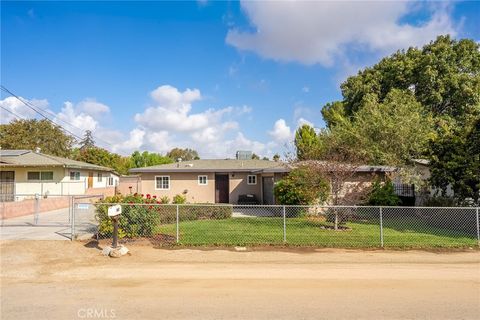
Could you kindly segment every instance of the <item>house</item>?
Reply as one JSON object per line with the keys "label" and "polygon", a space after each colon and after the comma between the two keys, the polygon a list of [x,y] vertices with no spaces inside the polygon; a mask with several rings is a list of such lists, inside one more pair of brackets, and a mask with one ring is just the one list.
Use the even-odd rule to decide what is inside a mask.
{"label": "house", "polygon": [[0,201],[16,201],[34,197],[38,195],[43,197],[54,196],[96,194],[113,195],[115,188],[118,183],[119,176],[110,168],[45,154],[28,150],[0,150]]}
{"label": "house", "polygon": [[224,203],[237,204],[239,199],[248,195],[252,198],[252,202],[257,201],[264,204],[275,204],[273,191],[274,183],[282,178],[290,169],[285,163],[266,160],[238,159],[211,159],[207,160],[193,160],[141,168],[130,169],[130,172],[141,175],[141,193],[155,195],[159,198],[165,196],[171,199],[176,195],[181,194],[185,195],[188,202],[197,203]]}
{"label": "house", "polygon": [[[215,159],[187,161],[140,168],[131,169],[130,172],[140,175],[140,189],[143,194],[154,195],[158,198],[166,196],[171,200],[175,195],[184,195],[189,203],[228,203],[233,204],[255,202],[262,204],[276,204],[273,189],[276,182],[280,180],[295,167],[306,163],[290,164],[266,160],[252,160],[245,156],[246,152],[237,152],[237,159]],[[379,166],[368,166],[364,165],[347,168],[352,171],[344,182],[345,190],[341,191],[342,197],[348,194],[349,190],[361,185],[369,185],[375,177],[385,178],[385,176],[397,170],[393,167]],[[316,164],[324,168],[323,163],[317,161]],[[248,197],[254,201],[249,201]]]}

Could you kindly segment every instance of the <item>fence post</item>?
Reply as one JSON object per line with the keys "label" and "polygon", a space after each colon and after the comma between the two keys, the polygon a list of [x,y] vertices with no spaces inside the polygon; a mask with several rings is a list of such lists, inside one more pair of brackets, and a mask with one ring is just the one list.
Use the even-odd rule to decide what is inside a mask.
{"label": "fence post", "polygon": [[283,242],[285,243],[287,242],[286,235],[286,212],[285,205],[281,208],[283,208]]}
{"label": "fence post", "polygon": [[35,209],[34,216],[34,224],[36,225],[38,224],[39,216],[39,208],[40,202],[39,204],[40,199],[40,195],[38,193],[36,194],[35,195],[35,206],[34,211]]}
{"label": "fence post", "polygon": [[71,228],[71,241],[74,241],[75,239],[75,203],[74,198],[72,195],[70,198],[70,206],[72,211]]}
{"label": "fence post", "polygon": [[383,226],[383,216],[382,207],[379,208],[380,225],[380,238],[381,246],[382,248],[384,247],[384,243]]}
{"label": "fence post", "polygon": [[177,203],[176,208],[176,243],[179,243],[179,206]]}
{"label": "fence post", "polygon": [[479,207],[477,207],[476,210],[476,221],[477,233],[477,237],[478,245],[480,248],[480,229],[479,212]]}

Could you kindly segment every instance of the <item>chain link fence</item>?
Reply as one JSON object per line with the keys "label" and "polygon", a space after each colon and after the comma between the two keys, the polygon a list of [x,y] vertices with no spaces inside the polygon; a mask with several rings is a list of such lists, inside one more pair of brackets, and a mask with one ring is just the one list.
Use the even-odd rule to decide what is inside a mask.
{"label": "chain link fence", "polygon": [[[156,246],[281,246],[286,245],[293,246],[358,248],[381,247],[428,248],[444,247],[476,247],[480,246],[479,221],[479,208],[379,207],[355,206],[283,206],[196,204],[159,204],[121,203],[122,213],[119,219],[119,238],[124,242],[136,240],[146,240]],[[74,208],[74,238],[105,240],[109,241],[112,237],[113,225],[107,213],[108,209],[114,203],[90,202],[82,202],[77,199]]]}

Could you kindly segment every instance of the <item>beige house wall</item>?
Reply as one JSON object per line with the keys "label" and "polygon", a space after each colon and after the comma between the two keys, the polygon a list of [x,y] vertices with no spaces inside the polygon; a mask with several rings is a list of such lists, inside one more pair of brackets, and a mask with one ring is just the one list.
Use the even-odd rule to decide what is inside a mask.
{"label": "beige house wall", "polygon": [[[141,189],[143,194],[155,195],[158,199],[164,196],[168,196],[171,202],[175,195],[182,194],[186,196],[187,202],[194,203],[215,203],[215,177],[214,173],[185,173],[141,173]],[[155,176],[170,176],[170,189],[166,190],[156,190]],[[198,185],[198,175],[207,175],[207,185]]]}
{"label": "beige house wall", "polygon": [[247,182],[247,176],[253,174],[243,173],[231,173],[229,176],[229,184],[230,190],[229,203],[236,204],[238,200],[239,195],[254,194],[260,203],[262,202],[262,190],[261,186],[262,180],[260,174],[256,174],[257,178],[257,183],[254,185],[249,185]]}

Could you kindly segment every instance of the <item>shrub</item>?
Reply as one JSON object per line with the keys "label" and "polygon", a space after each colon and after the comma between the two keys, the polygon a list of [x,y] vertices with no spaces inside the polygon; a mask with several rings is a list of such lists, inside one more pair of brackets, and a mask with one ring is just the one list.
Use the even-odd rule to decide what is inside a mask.
{"label": "shrub", "polygon": [[328,182],[319,171],[307,166],[301,166],[301,167],[293,169],[287,176],[276,184],[274,190],[275,196],[281,204],[288,205],[310,205],[318,202],[322,203],[326,201],[328,197],[330,188]]}
{"label": "shrub", "polygon": [[395,193],[393,184],[389,179],[382,185],[379,180],[375,180],[372,186],[372,190],[369,195],[368,204],[378,206],[396,206],[401,204],[401,200]]}
{"label": "shrub", "polygon": [[429,207],[452,207],[456,206],[456,202],[454,198],[441,196],[433,196],[435,197],[430,197],[425,200],[424,206]]}
{"label": "shrub", "polygon": [[178,194],[174,196],[173,200],[173,204],[185,204],[186,202],[186,196],[179,194]]}
{"label": "shrub", "polygon": [[[99,228],[98,232],[100,237],[111,237],[113,233],[113,224],[108,214],[108,207],[112,204],[122,204],[122,214],[119,220],[119,238],[149,237],[155,234],[159,224],[168,224],[176,222],[177,214],[177,206],[173,205],[163,204],[164,199],[157,200],[156,198],[149,195],[140,195],[136,194],[127,196],[118,196],[108,197],[96,206],[96,218],[99,222]],[[183,205],[179,206],[179,221],[186,221],[202,219],[224,219],[232,217],[233,207],[229,205],[220,206],[219,205]],[[183,202],[184,196],[180,196],[175,200]]]}
{"label": "shrub", "polygon": [[165,204],[171,203],[170,202],[170,200],[168,196],[164,196],[160,198],[160,203]]}

